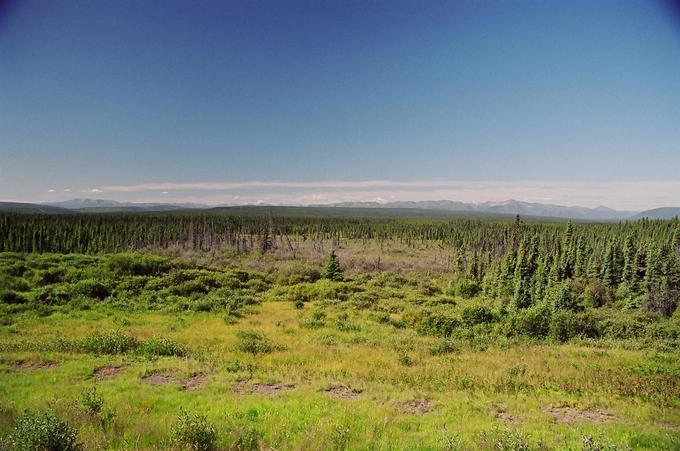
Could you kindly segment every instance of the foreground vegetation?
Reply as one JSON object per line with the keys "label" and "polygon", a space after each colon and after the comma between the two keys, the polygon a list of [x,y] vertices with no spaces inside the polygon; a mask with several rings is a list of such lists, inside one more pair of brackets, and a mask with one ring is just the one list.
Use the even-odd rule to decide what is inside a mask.
{"label": "foreground vegetation", "polygon": [[[357,221],[353,230],[351,220],[245,218],[243,223],[258,224],[259,231],[244,229],[239,246],[226,243],[208,248],[140,243],[145,252],[76,254],[0,253],[0,444],[11,449],[136,448],[212,449],[680,449],[680,314],[677,309],[678,271],[678,222],[622,224],[526,224],[521,221],[432,223],[387,220]],[[88,232],[89,225],[107,215],[82,216],[77,243],[105,242],[121,235]],[[28,223],[50,224],[27,216],[10,216]],[[63,244],[72,229],[62,229]]]}

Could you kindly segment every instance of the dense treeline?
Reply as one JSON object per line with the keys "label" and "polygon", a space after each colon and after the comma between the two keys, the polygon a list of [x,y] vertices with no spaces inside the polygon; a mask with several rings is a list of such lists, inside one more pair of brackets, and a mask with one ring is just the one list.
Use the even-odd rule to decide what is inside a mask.
{"label": "dense treeline", "polygon": [[431,245],[450,250],[454,283],[451,289],[463,297],[483,293],[489,297],[509,299],[515,308],[524,309],[548,299],[561,310],[577,309],[576,297],[584,298],[591,306],[598,307],[614,296],[636,308],[642,307],[666,315],[672,314],[677,307],[680,290],[680,221],[645,221],[596,224],[581,223],[551,224],[525,223],[518,218],[513,222],[469,220],[441,221],[304,217],[279,217],[268,215],[188,214],[166,213],[162,214],[125,214],[49,215],[5,214],[0,216],[0,250],[17,252],[96,253],[175,247],[194,250],[208,250],[224,246],[233,248],[240,252],[267,252],[276,247],[295,251],[304,241],[319,242],[330,240],[333,246],[341,246],[344,240],[375,240],[388,245],[393,241],[405,245]]}

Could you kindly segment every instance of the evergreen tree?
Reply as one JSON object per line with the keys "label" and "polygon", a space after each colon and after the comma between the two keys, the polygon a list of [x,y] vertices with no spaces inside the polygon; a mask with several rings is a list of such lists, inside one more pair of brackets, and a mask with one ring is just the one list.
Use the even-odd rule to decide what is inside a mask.
{"label": "evergreen tree", "polygon": [[332,250],[322,270],[322,277],[331,280],[338,281],[342,280],[342,269],[340,265],[339,261],[335,253],[336,252]]}
{"label": "evergreen tree", "polygon": [[624,243],[623,257],[624,261],[622,272],[622,281],[626,283],[630,289],[636,288],[636,277],[637,273],[636,258],[636,251],[631,237],[627,237]]}
{"label": "evergreen tree", "polygon": [[569,282],[564,282],[552,288],[550,295],[550,301],[553,307],[554,311],[561,311],[566,310],[573,311],[577,309],[578,305],[573,295],[571,286]]}

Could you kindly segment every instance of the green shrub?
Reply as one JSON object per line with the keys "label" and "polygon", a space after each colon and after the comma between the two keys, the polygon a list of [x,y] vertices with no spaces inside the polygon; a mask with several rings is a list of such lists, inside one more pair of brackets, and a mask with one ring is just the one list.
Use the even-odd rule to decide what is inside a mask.
{"label": "green shrub", "polygon": [[416,330],[420,333],[426,335],[444,336],[446,337],[450,336],[453,332],[460,324],[459,319],[445,314],[439,314],[431,313],[420,320],[416,326]]}
{"label": "green shrub", "polygon": [[410,367],[411,366],[415,363],[413,359],[408,353],[401,351],[400,350],[397,354],[397,359],[400,364],[404,366]]}
{"label": "green shrub", "polygon": [[61,267],[52,267],[45,270],[36,271],[34,276],[36,285],[41,286],[56,284],[64,281],[66,276],[66,269]]}
{"label": "green shrub", "polygon": [[593,437],[592,435],[584,435],[582,438],[582,451],[620,451],[629,450],[633,449],[629,446],[619,447],[611,441],[601,435],[597,437]]}
{"label": "green shrub", "polygon": [[24,261],[17,261],[10,265],[3,268],[2,267],[2,271],[12,276],[17,277],[22,277],[28,269],[28,267]]}
{"label": "green shrub", "polygon": [[96,280],[92,279],[86,279],[79,282],[75,285],[73,290],[75,294],[79,294],[86,297],[91,298],[102,300],[110,296],[111,292],[108,286]]}
{"label": "green shrub", "polygon": [[480,449],[487,449],[497,451],[529,451],[535,448],[531,446],[528,440],[520,431],[507,429],[495,429],[490,432],[484,432],[480,435],[479,446]]}
{"label": "green shrub", "polygon": [[509,335],[525,335],[534,338],[544,338],[549,334],[550,328],[550,324],[552,313],[552,306],[546,303],[542,303],[533,306],[527,309],[519,310],[514,311],[508,320],[507,325]]}
{"label": "green shrub", "polygon": [[250,426],[247,426],[238,428],[233,431],[233,435],[235,436],[233,443],[232,448],[239,451],[256,451],[260,449],[261,435],[256,429]]}
{"label": "green shrub", "polygon": [[77,432],[66,423],[58,418],[52,412],[34,413],[27,410],[19,419],[9,436],[10,448],[14,450],[29,451],[39,450],[60,451],[68,451],[81,449],[81,445],[77,441]]}
{"label": "green shrub", "polygon": [[173,285],[169,288],[171,292],[182,296],[190,296],[194,294],[205,294],[219,287],[216,275],[208,272],[199,272],[193,271],[190,273],[192,278]]}
{"label": "green shrub", "polygon": [[357,332],[361,330],[360,325],[350,322],[349,316],[347,312],[343,312],[339,314],[335,321],[335,326],[339,331],[346,332]]}
{"label": "green shrub", "polygon": [[315,282],[321,278],[321,274],[319,270],[308,265],[301,264],[281,270],[276,279],[276,285],[285,285],[289,286],[296,285],[300,283],[311,283]]}
{"label": "green shrub", "polygon": [[317,309],[312,312],[311,318],[301,324],[302,327],[310,328],[314,329],[324,327],[325,325],[326,314],[323,310]]}
{"label": "green shrub", "polygon": [[578,310],[580,306],[578,304],[572,292],[572,288],[570,282],[563,282],[550,288],[547,295],[547,300],[552,306],[555,312],[563,310],[574,311]]}
{"label": "green shrub", "polygon": [[482,305],[476,306],[469,306],[464,308],[461,314],[461,319],[463,323],[467,326],[473,326],[479,324],[489,323],[493,322],[495,318],[493,312],[490,307]]}
{"label": "green shrub", "polygon": [[96,354],[123,354],[137,349],[139,343],[137,339],[118,331],[106,333],[95,332],[84,339],[80,342],[80,346],[83,351]]}
{"label": "green shrub", "polygon": [[27,302],[26,298],[22,295],[12,290],[0,290],[0,303],[11,304],[23,304]]}
{"label": "green shrub", "polygon": [[171,429],[171,435],[172,441],[182,449],[188,449],[197,451],[214,449],[217,439],[217,432],[214,426],[208,421],[206,416],[196,413],[190,413],[182,409],[177,421]]}
{"label": "green shrub", "polygon": [[583,299],[586,305],[596,308],[602,307],[611,301],[611,295],[609,291],[601,281],[597,280],[593,280],[586,285],[583,295]]}
{"label": "green shrub", "polygon": [[117,254],[109,257],[108,266],[110,270],[116,273],[131,275],[158,275],[166,272],[170,270],[171,266],[170,262],[164,258],[147,254],[134,254]]}
{"label": "green shrub", "polygon": [[63,285],[51,285],[37,290],[34,292],[33,297],[36,302],[47,305],[61,305],[65,304],[71,300],[71,294]]}
{"label": "green shrub", "polygon": [[103,398],[98,393],[95,385],[89,390],[87,390],[81,393],[81,399],[80,397],[81,404],[86,410],[89,414],[98,415],[102,413],[104,402]]}
{"label": "green shrub", "polygon": [[243,330],[236,333],[239,339],[238,349],[243,352],[249,353],[255,355],[269,353],[279,348],[271,341],[260,332]]}
{"label": "green shrub", "polygon": [[457,352],[458,348],[456,342],[450,339],[441,339],[434,343],[429,349],[429,353],[434,356]]}
{"label": "green shrub", "polygon": [[648,326],[656,320],[655,316],[645,312],[631,312],[626,314],[620,313],[613,314],[611,311],[600,323],[601,332],[604,337],[612,339],[620,339],[639,338],[643,337]]}
{"label": "green shrub", "polygon": [[590,313],[576,313],[564,311],[554,313],[551,318],[549,336],[554,339],[561,342],[565,342],[574,337],[587,338],[596,338],[600,336],[597,320]]}
{"label": "green shrub", "polygon": [[454,294],[457,296],[468,299],[476,296],[481,291],[481,287],[477,281],[466,277],[462,277],[453,283],[447,291],[447,294]]}
{"label": "green shrub", "polygon": [[152,356],[184,356],[188,353],[187,349],[183,344],[179,343],[172,339],[165,337],[153,337],[141,343],[139,347],[139,351],[144,354]]}

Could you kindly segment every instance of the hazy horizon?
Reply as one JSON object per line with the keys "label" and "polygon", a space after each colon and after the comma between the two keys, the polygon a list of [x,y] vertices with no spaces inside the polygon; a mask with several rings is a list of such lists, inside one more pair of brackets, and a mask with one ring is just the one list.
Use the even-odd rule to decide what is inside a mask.
{"label": "hazy horizon", "polygon": [[680,198],[680,182],[649,182],[598,184],[529,182],[525,183],[429,181],[398,182],[383,180],[366,181],[283,182],[269,181],[190,183],[183,184],[169,183],[134,185],[103,186],[91,189],[52,191],[38,199],[28,200],[2,199],[6,201],[46,203],[62,202],[78,199],[109,200],[118,202],[179,204],[190,203],[209,205],[250,205],[257,204],[280,205],[313,205],[352,202],[375,202],[383,204],[393,202],[457,201],[473,204],[498,203],[513,200],[523,202],[592,208],[605,207],[617,210],[635,212],[663,207],[677,207],[675,199]]}

